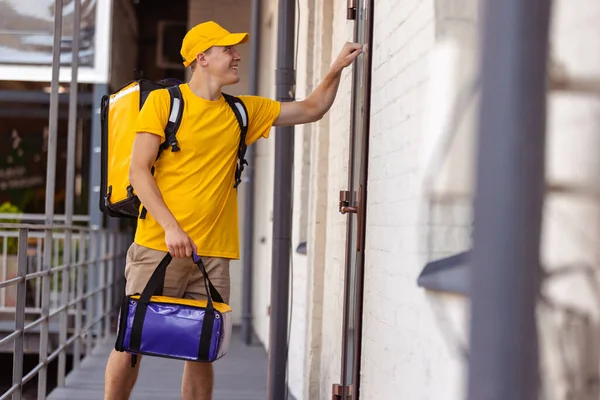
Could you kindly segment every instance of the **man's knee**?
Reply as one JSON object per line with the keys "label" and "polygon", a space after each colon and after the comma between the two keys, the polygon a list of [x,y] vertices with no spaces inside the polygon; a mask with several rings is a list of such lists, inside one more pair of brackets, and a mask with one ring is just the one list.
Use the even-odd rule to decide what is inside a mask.
{"label": "man's knee", "polygon": [[196,376],[197,375],[213,375],[213,367],[211,363],[196,362],[186,361],[185,364],[185,370],[192,375]]}
{"label": "man's knee", "polygon": [[131,373],[136,372],[139,368],[142,357],[141,355],[136,355],[135,366],[132,366],[132,355],[126,352],[117,351],[113,349],[111,352],[107,365],[107,369],[124,369],[125,366]]}
{"label": "man's knee", "polygon": [[212,398],[213,380],[213,368],[211,363],[186,362],[186,360],[184,370],[184,374],[182,384],[182,398],[185,400],[191,399],[198,400],[209,400]]}
{"label": "man's knee", "polygon": [[137,355],[137,359],[135,367],[131,367],[131,355],[113,350],[110,355],[106,366],[105,381],[105,399],[109,400],[128,399],[131,391],[137,379],[141,357]]}

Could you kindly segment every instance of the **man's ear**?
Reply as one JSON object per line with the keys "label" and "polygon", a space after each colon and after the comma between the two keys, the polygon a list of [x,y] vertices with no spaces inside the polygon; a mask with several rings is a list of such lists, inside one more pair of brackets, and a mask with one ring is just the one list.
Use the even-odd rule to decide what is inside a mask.
{"label": "man's ear", "polygon": [[199,53],[196,59],[199,66],[200,65],[204,66],[208,65],[208,61],[206,57],[206,53]]}

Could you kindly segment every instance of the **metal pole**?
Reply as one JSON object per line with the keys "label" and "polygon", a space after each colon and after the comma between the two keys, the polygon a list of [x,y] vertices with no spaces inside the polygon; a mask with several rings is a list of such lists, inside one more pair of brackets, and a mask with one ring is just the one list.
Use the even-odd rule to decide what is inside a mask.
{"label": "metal pole", "polygon": [[76,370],[80,368],[82,349],[82,337],[81,337],[83,326],[82,320],[83,316],[83,309],[82,298],[84,294],[84,271],[88,267],[81,265],[86,258],[88,237],[86,231],[80,231],[79,244],[78,263],[81,264],[77,267],[76,296],[77,299],[75,317],[75,334],[77,338],[74,343],[73,354],[73,369]]}
{"label": "metal pole", "polygon": [[17,290],[15,314],[15,331],[21,332],[14,340],[13,373],[13,385],[19,385],[19,389],[12,395],[12,400],[21,400],[23,389],[22,385],[24,358],[24,337],[26,298],[27,285],[25,278],[27,271],[27,250],[28,230],[20,227],[18,241],[18,275],[21,279],[17,284]]}
{"label": "metal pole", "polygon": [[95,167],[101,165],[101,129],[100,118],[102,97],[108,92],[108,84],[95,84],[93,88],[92,125],[92,134],[90,146],[90,156],[89,195],[88,205],[89,209],[90,227],[96,229],[103,227],[103,217],[99,207],[100,186],[101,182],[100,168]]}
{"label": "metal pole", "polygon": [[[59,99],[58,99],[61,46],[63,0],[55,0],[54,19],[52,73],[49,118],[49,127],[47,151],[47,169],[45,203],[45,232],[43,262],[43,270],[48,272],[51,268],[52,256],[52,243],[54,216],[54,203],[56,170],[57,137],[58,133],[58,111]],[[39,363],[43,365],[39,372],[38,379],[38,400],[46,400],[47,368],[49,329],[50,287],[50,276],[45,274],[42,278],[42,289],[41,314],[44,319],[40,325]]]}
{"label": "metal pole", "polygon": [[[75,160],[77,122],[78,88],[79,51],[80,35],[81,4],[80,0],[75,0],[73,14],[73,36],[71,70],[71,81],[70,86],[67,151],[66,182],[65,207],[65,224],[68,228],[65,232],[65,239],[63,257],[64,259],[63,264],[70,267],[62,272],[62,290],[61,305],[67,304],[69,300],[69,291],[71,271],[72,239],[72,231],[71,227],[73,222],[75,171],[76,167]],[[59,354],[58,361],[58,369],[57,384],[60,388],[65,385],[66,365],[66,349]],[[60,315],[60,326],[59,341],[61,346],[65,346],[67,339],[68,311],[67,307]]]}
{"label": "metal pole", "polygon": [[548,37],[549,33],[550,2],[543,0],[488,0],[485,4],[483,23],[482,70],[482,91],[479,130],[477,191],[475,202],[475,218],[472,278],[471,343],[469,370],[468,400],[527,400],[538,399],[539,368],[535,306],[539,287],[539,253],[543,199]]}
{"label": "metal pole", "polygon": [[103,340],[109,337],[111,333],[111,322],[113,302],[112,292],[113,288],[114,272],[116,251],[115,250],[115,237],[118,231],[116,230],[112,230],[107,233],[106,239],[108,248],[107,253],[109,257],[105,264],[104,278],[101,282],[101,284],[105,285],[104,296],[104,331],[102,335],[102,340]]}
{"label": "metal pole", "polygon": [[[100,168],[95,167],[101,165],[101,126],[100,122],[101,104],[102,97],[108,92],[108,84],[95,84],[93,90],[92,122],[90,152],[89,199],[88,203],[90,220],[89,225],[92,229],[101,229],[104,227],[103,216],[99,208],[100,187],[101,181]],[[101,237],[98,231],[93,231],[90,236],[90,240],[93,244],[88,249],[88,257],[94,261],[87,266],[87,271],[86,288],[96,288],[98,283],[98,274],[100,267],[100,262],[98,258],[101,242]],[[97,296],[91,296],[86,302],[86,315],[92,316],[98,311],[99,307]],[[93,336],[100,332],[96,326],[92,326],[86,334],[86,354],[90,353],[93,346]],[[86,320],[86,324],[93,319]]]}
{"label": "metal pole", "polygon": [[[242,340],[247,345],[252,344],[252,310],[253,240],[254,214],[254,147],[249,145],[246,155],[248,162],[244,179],[245,194],[244,195],[244,229],[243,238],[244,242],[243,253],[243,276],[242,299]],[[258,71],[260,63],[259,42],[260,44],[260,14],[261,0],[252,0],[251,21],[251,59],[249,93],[252,95],[258,95]]]}
{"label": "metal pole", "polygon": [[[288,322],[290,264],[292,212],[292,190],[294,143],[294,126],[276,128],[275,145],[274,208],[273,229],[273,242],[271,288],[271,307],[270,326],[267,400],[281,400],[286,398],[287,387],[286,382]],[[279,0],[278,21],[278,51],[276,77],[276,88],[277,100],[283,102],[293,101],[293,94],[295,82],[294,60],[295,52],[295,0]]]}

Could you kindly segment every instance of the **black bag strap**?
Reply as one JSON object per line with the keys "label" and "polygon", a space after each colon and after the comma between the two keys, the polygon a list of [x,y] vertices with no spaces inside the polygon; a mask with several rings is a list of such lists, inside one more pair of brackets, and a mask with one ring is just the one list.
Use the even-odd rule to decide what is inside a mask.
{"label": "black bag strap", "polygon": [[171,253],[168,253],[161,261],[153,273],[143,291],[137,304],[132,325],[132,329],[130,339],[130,347],[135,351],[140,351],[142,331],[146,313],[152,294],[163,284],[167,266],[168,266],[172,259]]}
{"label": "black bag strap", "polygon": [[215,319],[215,314],[212,301],[213,299],[218,302],[224,302],[216,289],[210,282],[208,275],[203,262],[194,252],[192,256],[194,261],[201,271],[207,295],[208,301],[203,320],[198,351],[198,360],[208,360],[210,353],[212,333]]}
{"label": "black bag strap", "polygon": [[[166,273],[166,269],[172,260],[171,254],[167,253],[156,268],[141,294],[136,306],[132,327],[130,339],[130,346],[133,351],[140,351],[143,325],[147,309],[152,296],[161,291]],[[194,253],[192,258],[200,270],[202,274],[207,295],[207,305],[202,326],[199,350],[199,359],[202,360],[208,359],[215,316],[214,306],[213,301],[221,303],[224,303],[223,299],[210,280],[202,260],[199,256]]]}
{"label": "black bag strap", "polygon": [[219,303],[225,303],[222,297],[218,291],[214,286],[210,280],[202,260],[194,251],[192,254],[192,258],[194,262],[198,267],[203,275],[207,297],[213,301]]}
{"label": "black bag strap", "polygon": [[[170,146],[172,152],[180,151],[176,135],[181,123],[185,104],[183,98],[181,91],[178,85],[174,85],[167,88],[170,98],[169,118],[165,127],[165,141],[160,146],[155,161],[159,158],[162,152]],[[143,207],[140,214],[140,219],[145,219],[147,212],[147,208]],[[154,165],[151,169],[151,173],[154,174]]]}
{"label": "black bag strap", "polygon": [[234,188],[237,188],[241,182],[241,177],[245,165],[248,165],[245,155],[247,149],[246,138],[248,127],[248,111],[243,102],[240,98],[224,93],[222,94],[233,111],[240,126],[240,141],[238,151],[238,163],[236,166]]}

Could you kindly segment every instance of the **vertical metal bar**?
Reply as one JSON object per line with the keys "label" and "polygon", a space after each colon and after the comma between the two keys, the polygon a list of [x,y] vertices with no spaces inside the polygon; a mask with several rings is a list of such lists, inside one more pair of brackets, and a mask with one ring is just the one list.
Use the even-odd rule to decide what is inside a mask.
{"label": "vertical metal bar", "polygon": [[[254,204],[254,146],[249,146],[246,155],[248,162],[244,179],[244,201],[243,266],[242,309],[242,340],[246,345],[250,345],[252,341],[252,323],[253,253]],[[251,21],[251,32],[250,36],[251,44],[251,60],[249,84],[249,94],[254,95],[258,95],[258,73],[260,65],[260,16],[261,0],[252,0]]]}
{"label": "vertical metal bar", "polygon": [[[61,272],[61,289],[60,306],[68,305],[69,299],[70,277],[70,267]],[[59,314],[59,345],[61,346],[65,345],[67,340],[68,320],[68,306]],[[63,349],[60,353],[58,357],[57,385],[60,387],[64,386],[65,382],[66,368],[66,349]],[[67,228],[63,251],[63,263],[66,265],[70,265],[71,244],[71,232],[70,228]],[[76,0],[77,3],[80,0]]]}
{"label": "vertical metal bar", "polygon": [[105,274],[106,279],[102,280],[106,284],[105,295],[105,302],[104,311],[105,315],[104,322],[104,329],[103,338],[109,337],[111,333],[111,327],[112,295],[112,289],[114,277],[115,239],[116,231],[109,232],[108,243],[108,256],[110,257],[107,262],[107,266]]}
{"label": "vertical metal bar", "polygon": [[[89,225],[93,230],[90,237],[92,241],[90,258],[95,260],[87,266],[87,286],[88,290],[96,288],[98,283],[97,276],[100,267],[98,263],[96,254],[98,249],[97,244],[99,232],[95,229],[102,229],[104,225],[103,218],[99,208],[99,202],[101,177],[99,168],[90,168],[89,185],[89,212],[90,220]],[[101,106],[102,97],[108,92],[108,86],[105,84],[95,84],[93,91],[92,126],[92,133],[90,151],[90,165],[100,165],[101,149],[101,126],[100,122]],[[86,333],[87,342],[86,354],[90,354],[93,347],[93,342],[94,334],[98,332],[96,326],[88,326],[93,322],[93,317],[98,308],[96,301],[97,296],[92,296],[86,303],[86,326],[88,329]]]}
{"label": "vertical metal bar", "polygon": [[[87,250],[86,257],[88,261],[86,265],[86,276],[84,288],[84,294],[89,292],[93,286],[90,283],[96,281],[90,276],[94,274],[95,261],[96,231],[91,231],[89,235],[89,247]],[[86,298],[86,315],[83,328],[85,340],[85,355],[89,355],[92,349],[91,346],[92,327],[91,322],[94,318],[93,296],[91,296]]]}
{"label": "vertical metal bar", "polygon": [[[268,366],[268,381],[267,400],[280,400],[286,398],[287,390],[286,380],[288,323],[291,234],[292,216],[292,188],[294,145],[294,126],[276,127],[275,146],[274,207],[273,230],[273,240],[271,282],[271,309]],[[295,52],[295,0],[279,0],[278,21],[278,47],[276,81],[276,91],[277,99],[282,102],[293,101],[295,78],[294,62]]]}
{"label": "vertical metal bar", "polygon": [[[94,291],[98,280],[97,278],[99,266],[98,253],[101,231],[97,230],[91,232],[91,242],[89,259],[90,259],[87,270],[87,292]],[[94,294],[88,297],[87,307],[86,330],[86,355],[90,355],[95,345],[96,324],[94,322],[97,311],[97,294]]]}
{"label": "vertical metal bar", "polygon": [[[72,53],[71,68],[71,81],[69,91],[69,106],[67,152],[66,181],[65,206],[65,224],[67,228],[65,232],[64,254],[63,252],[64,261],[63,264],[70,266],[62,272],[62,305],[67,304],[69,300],[69,279],[71,271],[72,225],[73,220],[75,173],[76,165],[75,154],[76,148],[78,90],[79,47],[80,37],[81,0],[74,0],[73,23]],[[58,371],[57,384],[60,388],[65,385],[66,365],[66,349],[59,354],[58,363]],[[65,344],[67,339],[68,317],[68,307],[60,313],[60,327],[59,340],[61,347]]]}
{"label": "vertical metal bar", "polygon": [[[51,95],[50,95],[49,130],[47,150],[47,166],[45,212],[45,225],[46,223],[44,246],[43,269],[49,271],[51,267],[53,226],[54,218],[54,204],[58,125],[58,109],[59,103],[58,98],[60,63],[63,8],[63,0],[56,0],[54,10],[54,20]],[[44,319],[40,326],[39,362],[43,364],[38,376],[38,400],[46,400],[48,346],[49,332],[50,283],[50,276],[46,275],[42,277],[42,291],[41,312]]]}
{"label": "vertical metal bar", "polygon": [[[8,267],[7,269],[8,263],[8,259],[7,255],[8,247],[8,237],[7,233],[3,233],[2,259],[2,279],[8,280]],[[6,293],[8,289],[7,287],[6,289],[0,290],[0,306],[4,307],[6,304]]]}
{"label": "vertical metal bar", "polygon": [[[98,326],[96,338],[99,340],[102,338],[103,330],[104,319],[102,319],[105,313],[104,304],[105,306],[105,301],[106,289],[102,289],[97,292],[97,301],[96,303],[98,311],[98,317],[100,318],[98,322]],[[106,259],[97,264],[101,267],[99,269],[99,273],[98,286],[94,289],[98,289],[106,284],[106,277],[107,261]],[[101,250],[99,256],[100,258],[104,258],[107,253],[107,247],[108,237],[109,231],[106,230],[102,232],[101,239]]]}
{"label": "vertical metal bar", "polygon": [[[36,254],[36,262],[35,271],[38,272],[42,270],[42,264],[43,256],[39,256],[44,254],[43,245],[43,240],[40,238],[37,239]],[[36,292],[35,297],[35,307],[40,309],[41,305],[41,278],[35,278],[35,288]]]}
{"label": "vertical metal bar", "polygon": [[[338,389],[341,393],[342,398],[345,399],[348,394],[349,380],[348,361],[350,353],[349,348],[348,333],[353,315],[351,298],[354,290],[353,271],[353,264],[356,255],[357,245],[354,241],[354,237],[353,232],[357,223],[356,216],[348,212],[346,222],[345,258],[343,304],[342,320],[341,369],[341,384]],[[360,69],[354,67],[352,70],[352,87],[350,105],[350,125],[348,167],[348,190],[351,195],[351,199],[355,199],[355,193],[359,192],[355,185],[355,174],[359,173],[355,168],[356,140],[356,136],[362,127],[357,125],[357,107],[362,100],[356,96],[361,83]],[[354,23],[353,36],[354,42],[359,42],[361,24],[366,23],[360,18]],[[354,17],[350,19],[356,19],[357,6],[355,1],[353,7]]]}
{"label": "vertical metal bar", "polygon": [[27,248],[28,230],[20,227],[18,239],[18,276],[21,280],[17,284],[16,304],[15,315],[15,329],[19,334],[14,341],[13,372],[12,381],[13,385],[19,385],[19,389],[13,395],[12,400],[20,400],[22,397],[22,385],[24,353],[24,337],[26,294],[26,282],[25,277],[27,273]]}
{"label": "vertical metal bar", "polygon": [[[59,259],[60,255],[60,238],[53,238],[52,245],[53,243],[53,250],[52,257],[53,261],[51,267],[51,269],[59,265],[60,261]],[[50,304],[50,308],[52,308],[52,293],[56,291],[59,285],[58,274],[54,273],[52,275],[51,293]]]}
{"label": "vertical metal bar", "polygon": [[[95,84],[93,90],[92,125],[92,133],[90,149],[90,166],[97,166],[101,165],[101,126],[100,122],[101,104],[102,97],[108,92],[108,85],[104,84]],[[101,177],[100,172],[100,168],[94,168],[90,168],[89,183],[89,198],[88,203],[89,207],[90,227],[97,229],[104,227],[102,214],[99,209],[100,191]]]}
{"label": "vertical metal bar", "polygon": [[[70,268],[70,282],[72,282],[69,287],[70,291],[69,296],[69,301],[74,301],[76,297],[76,284],[77,268],[72,266]],[[72,243],[76,244],[71,247],[71,253],[70,257],[71,263],[77,262],[78,257],[77,253],[79,241],[83,231],[79,231],[79,233],[72,237]]]}
{"label": "vertical metal bar", "polygon": [[543,197],[548,39],[551,2],[543,0],[488,0],[485,4],[483,24],[482,63],[482,90],[479,131],[477,192],[475,198],[475,216],[472,279],[471,342],[469,369],[468,400],[529,400],[538,398],[539,368],[535,306],[539,287],[539,252]]}
{"label": "vertical metal bar", "polygon": [[123,258],[124,241],[125,235],[120,232],[117,235],[117,256],[116,262],[114,267],[113,278],[113,307],[118,313],[118,307],[120,303],[120,299],[122,294],[124,294],[121,287],[121,281],[123,274],[121,273],[122,269],[121,266],[126,264]]}
{"label": "vertical metal bar", "polygon": [[[77,268],[76,299],[77,297],[75,317],[75,334],[76,338],[74,342],[73,361],[74,369],[79,369],[81,360],[82,346],[82,340],[81,336],[82,332],[82,324],[83,302],[82,298],[84,294],[84,276],[85,266],[79,265]],[[78,262],[81,264],[85,259],[86,249],[86,243],[87,235],[82,230],[79,241],[79,247]]]}
{"label": "vertical metal bar", "polygon": [[[356,296],[355,300],[354,321],[355,328],[354,332],[353,365],[353,379],[351,391],[353,400],[358,400],[360,396],[362,344],[363,320],[364,279],[365,265],[365,250],[366,221],[368,186],[368,172],[370,133],[372,66],[373,59],[371,54],[368,52],[363,55],[364,63],[362,71],[364,76],[363,86],[364,84],[362,104],[363,110],[362,127],[362,142],[360,176],[357,199],[359,203],[357,218],[357,247],[361,250],[357,252],[355,288]],[[364,40],[368,50],[373,48],[373,43],[375,0],[363,0],[365,16],[360,23],[366,23]],[[344,392],[348,391],[344,386]]]}
{"label": "vertical metal bar", "polygon": [[[93,276],[95,273],[96,259],[95,257],[97,237],[97,231],[90,231],[90,245],[87,256],[89,261],[86,267],[86,281],[84,293],[88,293],[92,290],[95,280]],[[94,319],[95,310],[94,303],[94,295],[87,297],[86,302],[86,316],[84,326],[86,342],[86,350],[85,355],[90,355],[92,350],[93,328],[92,322]]]}

